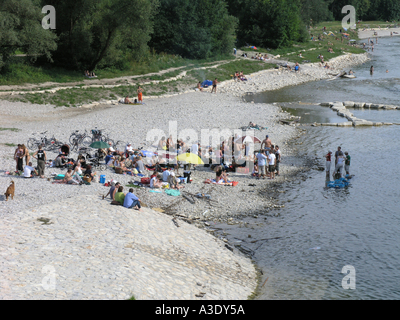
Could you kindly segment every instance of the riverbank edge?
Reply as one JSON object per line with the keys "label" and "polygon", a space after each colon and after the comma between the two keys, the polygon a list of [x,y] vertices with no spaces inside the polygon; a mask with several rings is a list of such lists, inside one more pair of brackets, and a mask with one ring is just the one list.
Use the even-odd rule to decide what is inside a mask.
{"label": "riverbank edge", "polygon": [[[254,292],[256,293],[257,291],[257,289],[261,284],[261,276],[258,280],[257,278],[258,282],[258,283],[257,287],[256,287]],[[252,295],[247,298],[250,299],[251,299],[253,295]],[[249,259],[252,261],[253,264],[255,262],[251,259]],[[259,276],[261,275],[260,273]],[[257,268],[256,270],[258,270]]]}

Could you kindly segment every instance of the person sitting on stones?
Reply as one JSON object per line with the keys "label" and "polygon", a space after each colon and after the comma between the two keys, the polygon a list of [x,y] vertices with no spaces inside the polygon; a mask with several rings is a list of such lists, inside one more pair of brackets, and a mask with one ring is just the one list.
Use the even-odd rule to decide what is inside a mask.
{"label": "person sitting on stones", "polygon": [[162,178],[163,177],[158,174],[157,174],[151,178],[150,183],[150,188],[161,188],[162,186],[162,181],[160,181]]}
{"label": "person sitting on stones", "polygon": [[77,185],[82,183],[80,183],[80,182],[74,179],[73,180],[72,173],[72,169],[68,169],[68,170],[64,177],[64,183]]}
{"label": "person sitting on stones", "polygon": [[24,178],[33,178],[32,172],[34,172],[35,175],[38,175],[38,173],[35,168],[32,167],[32,162],[29,162],[24,168]]}
{"label": "person sitting on stones", "polygon": [[228,180],[227,176],[226,171],[223,166],[219,165],[221,166],[217,166],[215,170],[216,174],[216,179],[215,179],[218,184],[221,179],[223,181],[221,182],[227,183],[228,181]]}
{"label": "person sitting on stones", "polygon": [[179,179],[177,179],[174,172],[172,171],[171,171],[169,176],[168,177],[168,181],[170,188],[175,189],[180,189],[184,187],[182,186],[180,186],[179,183],[180,182]]}
{"label": "person sitting on stones", "polygon": [[132,103],[131,100],[130,100],[128,95],[127,95],[124,100],[125,105],[126,104],[128,104]]}
{"label": "person sitting on stones", "polygon": [[93,180],[95,175],[96,174],[92,172],[92,167],[91,165],[87,165],[86,168],[86,170],[83,174],[83,176],[91,178],[89,179],[92,180]]}
{"label": "person sitting on stones", "polygon": [[116,205],[122,205],[124,204],[124,200],[126,195],[123,191],[123,186],[119,186],[118,189],[118,190],[114,195],[114,199],[111,203],[111,204]]}

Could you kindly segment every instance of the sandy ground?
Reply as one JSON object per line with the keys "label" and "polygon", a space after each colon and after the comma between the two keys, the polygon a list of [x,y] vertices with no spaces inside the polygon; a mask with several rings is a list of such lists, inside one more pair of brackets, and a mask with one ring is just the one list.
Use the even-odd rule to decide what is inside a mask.
{"label": "sandy ground", "polygon": [[[400,28],[388,28],[382,29],[376,28],[374,29],[370,29],[362,30],[362,29],[358,31],[358,35],[360,39],[364,39],[378,37],[390,37],[391,35],[391,31],[393,34],[393,36],[399,36],[400,34]],[[377,32],[377,35],[374,35],[375,32]],[[397,32],[397,34],[394,33]]]}

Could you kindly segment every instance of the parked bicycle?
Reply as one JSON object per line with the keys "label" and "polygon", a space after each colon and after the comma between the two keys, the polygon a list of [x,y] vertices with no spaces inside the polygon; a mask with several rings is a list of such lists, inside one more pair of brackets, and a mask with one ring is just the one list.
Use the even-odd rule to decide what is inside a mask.
{"label": "parked bicycle", "polygon": [[58,140],[53,136],[52,138],[48,139],[46,135],[47,131],[44,132],[39,134],[44,135],[38,139],[34,137],[28,139],[27,143],[27,147],[30,149],[37,149],[41,144],[45,151],[54,151],[57,149],[61,148],[61,147],[64,143]]}
{"label": "parked bicycle", "polygon": [[84,133],[79,133],[79,130],[77,130],[69,136],[69,140],[71,147],[72,150],[77,150],[81,147],[88,147],[92,142],[92,138],[88,135],[86,129]]}
{"label": "parked bicycle", "polygon": [[69,138],[70,146],[71,144],[71,149],[77,151],[81,148],[89,147],[91,143],[98,141],[102,141],[108,143],[110,142],[112,147],[116,149],[124,147],[124,142],[120,141],[114,142],[114,140],[109,137],[108,134],[103,133],[103,129],[99,129],[98,130],[96,126],[95,129],[91,130],[91,136],[86,129],[84,133],[79,133],[79,130],[74,131]]}

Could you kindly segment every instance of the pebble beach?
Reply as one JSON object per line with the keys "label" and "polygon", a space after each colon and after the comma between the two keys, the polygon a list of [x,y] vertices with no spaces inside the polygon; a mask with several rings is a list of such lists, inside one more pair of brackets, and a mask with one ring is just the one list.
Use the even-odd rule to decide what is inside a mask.
{"label": "pebble beach", "polygon": [[[263,71],[253,75],[246,83],[226,82],[219,84],[217,95],[206,92],[192,92],[160,98],[144,98],[145,105],[101,104],[78,108],[56,108],[51,105],[36,105],[0,100],[0,127],[12,130],[0,130],[0,184],[4,190],[0,196],[0,272],[4,280],[0,281],[0,299],[128,299],[133,296],[138,299],[246,299],[257,290],[257,270],[250,260],[223,240],[212,236],[209,228],[215,222],[241,223],[240,217],[279,208],[272,194],[279,189],[278,183],[291,178],[306,167],[305,160],[297,157],[296,148],[289,142],[306,131],[293,125],[284,125],[279,122],[291,116],[275,104],[262,104],[246,103],[240,98],[248,92],[259,92],[331,77],[330,73],[367,61],[368,55],[343,55],[328,63],[334,68],[328,71],[315,64],[304,65],[299,73],[277,70]],[[147,136],[152,129],[162,130],[168,137],[171,123],[176,123],[179,138],[185,138],[191,128],[200,137],[202,129],[237,130],[251,121],[269,129],[254,132],[262,140],[267,133],[274,144],[279,144],[282,154],[280,176],[273,180],[257,180],[249,175],[230,173],[229,178],[240,183],[235,187],[204,184],[204,180],[214,178],[216,174],[206,167],[192,171],[193,183],[185,185],[184,192],[209,194],[214,203],[198,199],[193,204],[184,198],[151,193],[145,187],[134,191],[144,203],[143,212],[110,205],[110,200],[101,200],[109,190],[97,181],[89,185],[76,185],[53,184],[46,179],[25,179],[21,176],[8,176],[5,171],[15,171],[14,145],[25,142],[35,133],[47,131],[47,136],[66,142],[74,130],[104,129],[112,139],[131,143],[135,147],[149,148],[151,144]],[[96,173],[106,175],[106,180],[120,181],[128,192],[127,184],[140,178],[116,174],[110,169]],[[5,201],[4,192],[12,179],[16,184],[15,200]],[[65,169],[46,168],[45,175],[65,173]],[[55,278],[55,287],[44,285],[50,273]],[[56,154],[48,152],[48,159],[54,159]]]}

